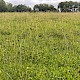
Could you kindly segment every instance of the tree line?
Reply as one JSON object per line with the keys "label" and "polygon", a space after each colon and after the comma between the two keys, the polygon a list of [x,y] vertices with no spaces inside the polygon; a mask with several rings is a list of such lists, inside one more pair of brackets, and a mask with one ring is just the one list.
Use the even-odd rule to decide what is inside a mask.
{"label": "tree line", "polygon": [[64,12],[80,12],[80,3],[71,1],[65,1],[67,2],[63,2],[59,3],[58,8],[59,11]]}
{"label": "tree line", "polygon": [[57,8],[56,9],[53,5],[47,4],[38,4],[34,5],[33,9],[31,9],[31,8],[27,6],[22,4],[12,6],[14,5],[10,3],[6,3],[4,0],[0,0],[0,12],[33,12],[31,11],[38,12],[51,12],[49,11],[58,12],[79,12],[80,10],[80,3],[78,2],[69,1],[61,2],[59,3]]}

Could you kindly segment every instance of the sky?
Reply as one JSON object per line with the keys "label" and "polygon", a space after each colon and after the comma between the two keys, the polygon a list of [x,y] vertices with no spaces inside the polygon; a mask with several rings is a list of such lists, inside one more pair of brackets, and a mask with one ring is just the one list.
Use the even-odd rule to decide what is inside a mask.
{"label": "sky", "polygon": [[36,4],[44,3],[49,4],[51,4],[55,6],[56,8],[59,2],[68,1],[75,1],[80,2],[80,0],[3,0],[6,2],[12,3],[13,5],[24,4],[28,6],[32,7]]}

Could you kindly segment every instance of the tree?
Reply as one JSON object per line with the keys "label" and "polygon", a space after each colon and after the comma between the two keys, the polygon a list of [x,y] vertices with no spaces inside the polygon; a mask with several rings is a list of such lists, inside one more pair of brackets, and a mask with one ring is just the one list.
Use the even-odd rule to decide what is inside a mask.
{"label": "tree", "polygon": [[80,3],[78,3],[78,6],[80,12]]}
{"label": "tree", "polygon": [[61,12],[75,12],[79,10],[79,3],[78,2],[66,1],[67,2],[63,2],[59,3],[58,8],[59,10],[60,8]]}
{"label": "tree", "polygon": [[56,7],[55,9],[53,5],[49,5],[49,10],[52,11],[57,11],[57,10]]}
{"label": "tree", "polygon": [[10,3],[6,3],[7,10],[8,12],[12,12],[13,8],[13,5]]}
{"label": "tree", "polygon": [[13,10],[17,12],[22,12],[31,11],[31,8],[28,7],[24,5],[20,4],[20,5],[15,6],[14,5]]}
{"label": "tree", "polygon": [[5,12],[7,10],[5,1],[4,0],[0,0],[0,12]]}
{"label": "tree", "polygon": [[38,4],[34,5],[34,9],[33,7],[34,11],[41,11],[45,12],[50,11],[57,11],[54,7],[53,5],[43,4]]}

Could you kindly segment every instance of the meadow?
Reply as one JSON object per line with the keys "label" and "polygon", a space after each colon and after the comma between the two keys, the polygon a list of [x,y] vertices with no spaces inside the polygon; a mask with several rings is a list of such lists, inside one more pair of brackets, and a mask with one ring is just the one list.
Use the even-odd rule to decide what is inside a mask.
{"label": "meadow", "polygon": [[80,80],[80,13],[51,13],[53,12],[47,13],[43,12],[45,13],[39,12],[41,13],[0,13],[0,80]]}

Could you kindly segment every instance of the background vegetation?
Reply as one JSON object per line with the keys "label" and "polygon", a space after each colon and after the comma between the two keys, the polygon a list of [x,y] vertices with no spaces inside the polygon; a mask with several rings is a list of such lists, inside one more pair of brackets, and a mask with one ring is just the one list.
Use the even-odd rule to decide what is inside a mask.
{"label": "background vegetation", "polygon": [[14,5],[14,6],[10,3],[5,3],[5,1],[4,0],[0,0],[0,12],[36,12],[34,11],[41,12],[51,12],[49,11],[56,12],[54,11],[59,12],[57,11],[62,12],[79,12],[80,10],[80,3],[76,2],[68,1],[64,2],[60,2],[58,5],[58,6],[57,10],[53,5],[47,4],[38,4],[34,5],[33,9],[32,9],[29,7],[25,5],[20,4],[18,5]]}
{"label": "background vegetation", "polygon": [[79,80],[80,78],[80,13],[0,13],[0,80]]}

